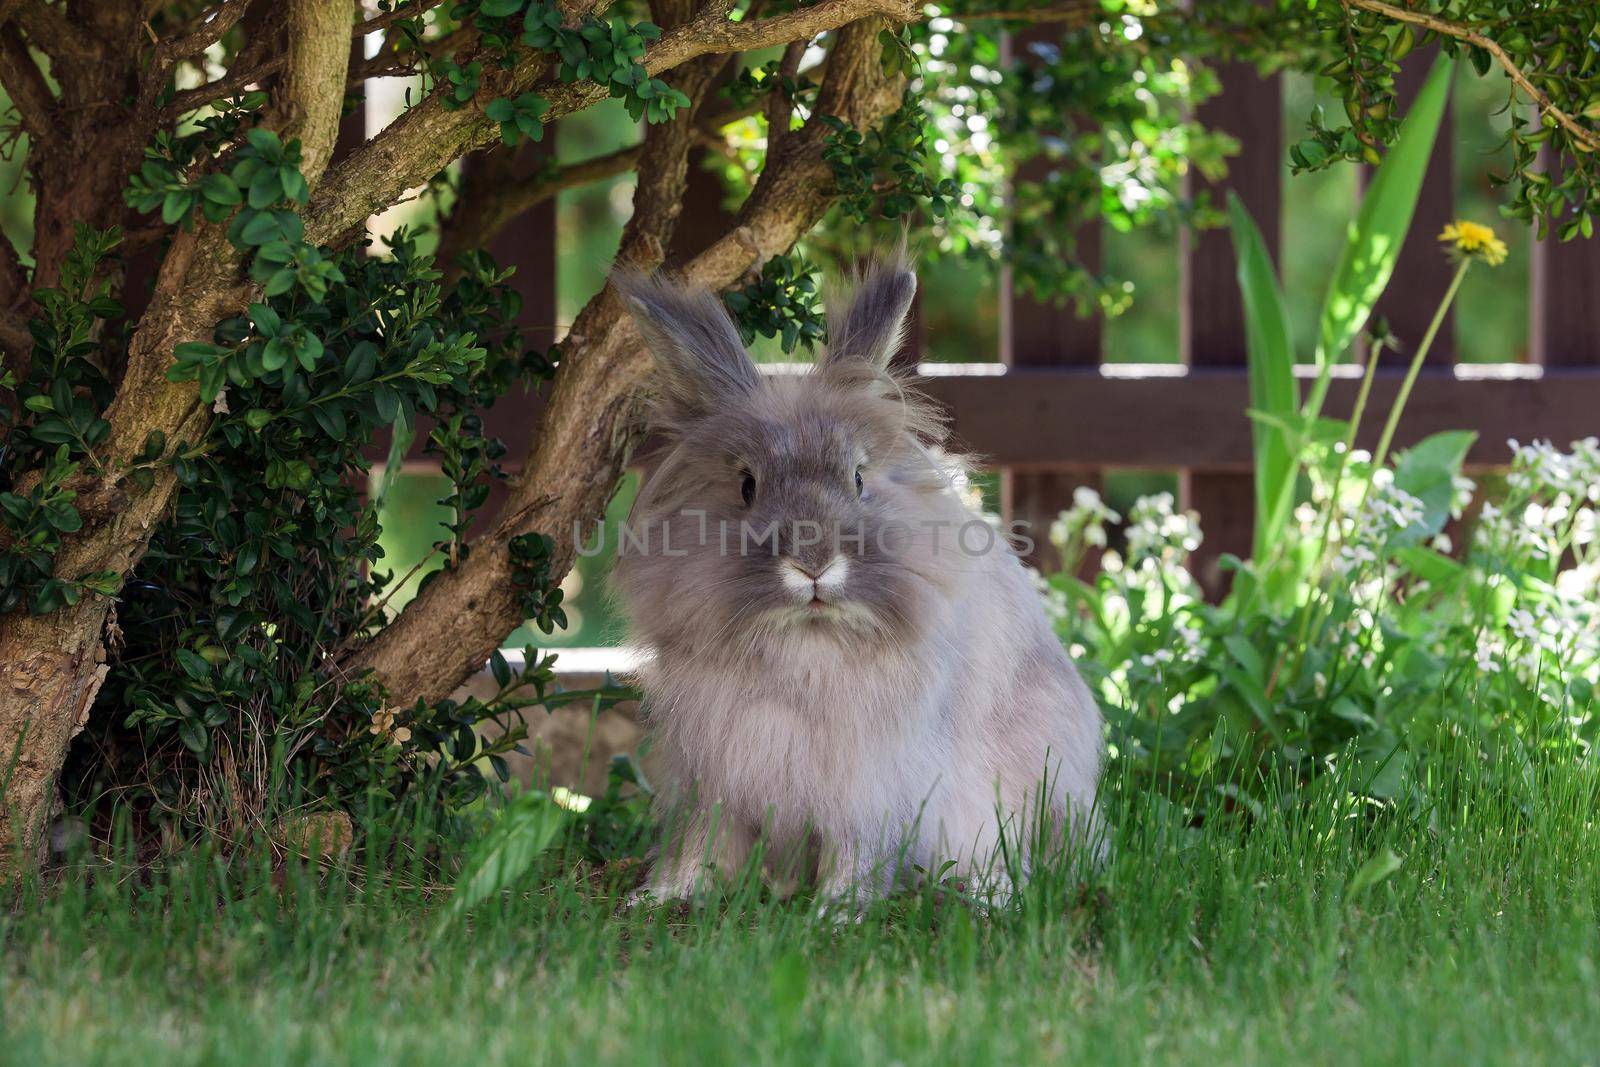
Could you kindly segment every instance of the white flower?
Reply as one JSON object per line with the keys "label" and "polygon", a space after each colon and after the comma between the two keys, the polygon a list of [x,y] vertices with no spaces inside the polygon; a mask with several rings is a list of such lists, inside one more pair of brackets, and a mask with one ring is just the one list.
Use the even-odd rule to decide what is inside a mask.
{"label": "white flower", "polygon": [[1528,644],[1536,645],[1538,642],[1540,627],[1530,612],[1524,609],[1513,609],[1510,614],[1508,622],[1512,633],[1520,640]]}
{"label": "white flower", "polygon": [[1159,648],[1152,653],[1141,656],[1141,663],[1149,668],[1160,664],[1172,663],[1175,657],[1171,649]]}
{"label": "white flower", "polygon": [[1596,511],[1589,507],[1582,507],[1574,515],[1571,531],[1572,543],[1577,546],[1584,546],[1595,542],[1597,534],[1597,522]]}

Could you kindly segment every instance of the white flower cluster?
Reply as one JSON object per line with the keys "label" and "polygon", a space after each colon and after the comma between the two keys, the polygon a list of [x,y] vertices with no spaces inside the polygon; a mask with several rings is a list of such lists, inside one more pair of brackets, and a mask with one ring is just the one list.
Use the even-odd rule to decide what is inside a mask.
{"label": "white flower cluster", "polygon": [[1149,559],[1155,561],[1176,563],[1197,549],[1203,540],[1197,514],[1192,511],[1177,511],[1172,493],[1162,492],[1139,498],[1130,510],[1128,526],[1126,530],[1128,556],[1130,561]]}
{"label": "white flower cluster", "polygon": [[1358,508],[1353,515],[1341,518],[1337,531],[1337,546],[1331,565],[1336,573],[1346,578],[1356,574],[1363,574],[1384,555],[1384,548],[1391,538],[1424,522],[1427,509],[1418,498],[1395,485],[1392,470],[1381,468],[1371,474],[1371,489],[1363,491]]}
{"label": "white flower cluster", "polygon": [[1524,446],[1512,439],[1513,463],[1507,478],[1508,497],[1503,509],[1487,502],[1478,513],[1477,544],[1497,557],[1509,559],[1525,558],[1558,562],[1570,549],[1581,552],[1594,546],[1598,536],[1597,507],[1600,503],[1600,444],[1595,437],[1575,442],[1570,453],[1562,453],[1543,440]]}
{"label": "white flower cluster", "polygon": [[1079,542],[1088,547],[1104,548],[1107,544],[1106,525],[1118,523],[1122,517],[1106,506],[1098,491],[1086,486],[1079,486],[1074,490],[1072,507],[1060,513],[1049,532],[1050,542],[1065,555],[1071,554],[1072,547]]}
{"label": "white flower cluster", "polygon": [[1535,441],[1525,446],[1511,438],[1508,444],[1513,453],[1512,471],[1507,477],[1508,487],[1514,492],[1534,495],[1541,491],[1566,492],[1577,498],[1600,503],[1600,438],[1590,437],[1573,443],[1571,452],[1561,453],[1548,440]]}
{"label": "white flower cluster", "polygon": [[[1499,651],[1503,662],[1509,662],[1521,682],[1536,692],[1547,703],[1560,708],[1568,699],[1564,680],[1581,675],[1595,681],[1596,665],[1600,660],[1600,622],[1592,601],[1566,601],[1541,606],[1539,610],[1513,609],[1508,620],[1509,639],[1501,638]],[[1484,658],[1480,642],[1480,665]]]}

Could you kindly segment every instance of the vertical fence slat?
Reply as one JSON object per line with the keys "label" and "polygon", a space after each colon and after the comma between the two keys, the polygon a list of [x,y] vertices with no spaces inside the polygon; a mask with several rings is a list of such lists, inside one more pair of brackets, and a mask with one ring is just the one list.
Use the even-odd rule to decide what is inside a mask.
{"label": "vertical fence slat", "polygon": [[1600,366],[1600,238],[1577,238],[1563,243],[1555,238],[1556,224],[1552,224],[1549,238],[1534,242],[1530,273],[1531,362],[1549,366]]}
{"label": "vertical fence slat", "polygon": [[[550,198],[513,220],[490,244],[488,251],[500,264],[517,268],[510,282],[524,299],[517,322],[523,333],[524,344],[531,348],[547,348],[556,342],[558,309],[557,198]],[[491,409],[488,424],[489,432],[507,442],[509,461],[518,467],[538,429],[528,414],[528,394],[519,387]],[[522,146],[517,168],[527,177],[539,172],[554,155],[558,131],[550,127],[542,141]]]}
{"label": "vertical fence slat", "polygon": [[[1412,225],[1398,258],[1392,284],[1377,304],[1376,313],[1385,317],[1407,352],[1413,352],[1420,344],[1435,311],[1449,285],[1454,268],[1439,251],[1435,238],[1454,217],[1453,107],[1448,109],[1429,162]],[[1428,48],[1409,55],[1395,81],[1401,114],[1407,113],[1425,82],[1438,49]],[[1453,363],[1456,350],[1453,314],[1444,320],[1426,361],[1430,367],[1442,369]],[[1370,169],[1362,168],[1363,184],[1370,176]]]}
{"label": "vertical fence slat", "polygon": [[725,188],[720,176],[706,166],[712,158],[708,149],[696,147],[689,155],[687,183],[682,203],[682,212],[673,235],[667,260],[669,265],[680,265],[706,249],[730,229],[735,216],[724,207]]}
{"label": "vertical fence slat", "polygon": [[[1016,292],[1009,268],[1003,268],[1001,277],[1000,354],[1007,366],[1028,367],[1097,366],[1101,359],[1103,326],[1100,314],[1081,319],[1071,306],[1061,307],[1039,303]],[[1026,561],[1047,572],[1059,565],[1059,556],[1048,540],[1049,528],[1061,511],[1071,506],[1073,493],[1078,486],[1103,489],[1102,472],[1096,468],[1065,464],[1042,468],[1000,468],[1000,509],[1005,519],[1034,542]],[[1098,221],[1076,234],[1080,261],[1097,270],[1101,260],[1101,228]],[[1006,43],[1007,56],[1020,55],[1030,41],[1056,42],[1061,33],[1046,26],[1012,36]],[[1014,179],[1019,182],[1036,181],[1049,176],[1051,162],[1040,157],[1024,165]]]}
{"label": "vertical fence slat", "polygon": [[[1249,209],[1276,261],[1279,245],[1283,164],[1281,78],[1276,75],[1264,79],[1247,63],[1221,63],[1216,68],[1222,92],[1199,106],[1197,117],[1205,126],[1230,134],[1240,142],[1240,152],[1230,160],[1226,182],[1207,189],[1219,204],[1231,188]],[[1231,238],[1226,228],[1185,235],[1182,269],[1181,342],[1185,361],[1195,368],[1243,366],[1246,362],[1245,323]],[[1253,529],[1253,486],[1249,473],[1201,469],[1184,471],[1179,484],[1184,505],[1199,510],[1206,539],[1190,564],[1207,595],[1215,597],[1225,590],[1229,577],[1217,565],[1222,553],[1247,554]]]}
{"label": "vertical fence slat", "polygon": [[[515,218],[490,242],[486,250],[502,268],[516,268],[508,284],[522,296],[522,308],[517,320],[526,347],[540,350],[554,344],[557,330],[557,249],[556,198],[551,198]],[[501,439],[508,449],[500,465],[515,476],[538,429],[529,391],[517,384],[484,414],[485,434]],[[556,129],[548,128],[543,140],[522,145],[510,167],[511,180],[522,180],[537,174],[555,152]],[[498,479],[491,484],[490,498],[475,516],[474,533],[498,516],[508,495],[507,483]],[[463,167],[492,165],[484,157],[474,155],[463,160]]]}

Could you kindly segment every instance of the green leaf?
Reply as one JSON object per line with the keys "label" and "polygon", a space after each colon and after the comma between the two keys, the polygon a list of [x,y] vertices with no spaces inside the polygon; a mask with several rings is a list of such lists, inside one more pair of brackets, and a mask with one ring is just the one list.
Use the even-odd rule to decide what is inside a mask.
{"label": "green leaf", "polygon": [[1386,847],[1381,849],[1366,860],[1347,884],[1345,894],[1346,898],[1353,898],[1382,882],[1399,870],[1403,864],[1403,860],[1390,849]]}
{"label": "green leaf", "polygon": [[1324,303],[1315,358],[1319,376],[1306,405],[1309,415],[1320,414],[1334,363],[1338,362],[1356,337],[1388,283],[1410,226],[1449,94],[1453,72],[1452,60],[1441,55],[1435,62],[1427,80],[1400,127],[1399,136],[1373,174],[1357,216],[1351,224]]}
{"label": "green leaf", "polygon": [[1266,679],[1265,664],[1258,650],[1240,634],[1227,635],[1223,640],[1224,645],[1239,665],[1244,668],[1248,677],[1259,685],[1264,686]]}
{"label": "green leaf", "polygon": [[[385,461],[382,475],[374,499],[374,507],[381,510],[396,478],[402,471],[405,457],[415,438],[414,421],[408,410],[396,403],[397,415],[392,426],[390,447]],[[379,386],[381,391],[388,386]]]}
{"label": "green leaf", "polygon": [[222,346],[206,342],[183,342],[174,347],[174,357],[179,363],[196,362],[206,362],[213,358],[228,354],[230,350]]}
{"label": "green leaf", "polygon": [[282,320],[278,313],[265,303],[252,303],[248,309],[249,317],[259,333],[266,337],[276,337],[282,329]]}
{"label": "green leaf", "polygon": [[193,201],[192,194],[183,189],[168,191],[163,200],[162,207],[162,221],[168,225],[176,223],[185,217],[193,207]]}
{"label": "green leaf", "polygon": [[244,244],[252,246],[265,244],[280,237],[280,230],[277,220],[270,211],[255,211],[244,223],[239,238]]}
{"label": "green leaf", "polygon": [[512,800],[473,848],[450,901],[441,911],[435,935],[442,934],[477,903],[512,886],[531,869],[535,860],[553,844],[565,820],[565,812],[544,792],[531,789]]}
{"label": "green leaf", "polygon": [[342,440],[346,432],[346,422],[342,411],[336,406],[330,404],[318,406],[312,409],[314,419],[325,433],[334,440]]}
{"label": "green leaf", "polygon": [[226,206],[239,205],[242,201],[242,195],[235,182],[229,176],[218,173],[205,175],[200,184],[201,194],[210,202]]}
{"label": "green leaf", "polygon": [[[1290,511],[1298,466],[1293,436],[1286,428],[1298,422],[1298,387],[1293,376],[1294,353],[1283,296],[1271,258],[1256,224],[1239,198],[1229,193],[1229,210],[1237,261],[1238,278],[1246,320],[1247,364],[1251,408],[1263,417],[1252,420],[1255,496],[1254,558],[1262,559],[1279,537]],[[1279,419],[1281,426],[1268,425],[1267,419]]]}
{"label": "green leaf", "polygon": [[205,728],[199,721],[187,718],[180,721],[178,729],[179,737],[183,744],[197,755],[203,755],[207,749],[208,736]]}
{"label": "green leaf", "polygon": [[261,355],[262,369],[268,372],[275,371],[283,367],[289,360],[292,354],[292,348],[287,340],[280,338],[274,338],[263,347]]}
{"label": "green leaf", "polygon": [[193,651],[185,648],[178,648],[175,653],[175,657],[183,671],[194,681],[205,681],[211,677],[211,666],[200,655]]}
{"label": "green leaf", "polygon": [[1395,470],[1395,486],[1417,498],[1424,505],[1425,517],[1421,526],[1408,532],[1407,541],[1418,541],[1441,532],[1450,516],[1450,509],[1454,494],[1454,483],[1470,450],[1479,435],[1471,431],[1447,431],[1432,435],[1400,454]]}

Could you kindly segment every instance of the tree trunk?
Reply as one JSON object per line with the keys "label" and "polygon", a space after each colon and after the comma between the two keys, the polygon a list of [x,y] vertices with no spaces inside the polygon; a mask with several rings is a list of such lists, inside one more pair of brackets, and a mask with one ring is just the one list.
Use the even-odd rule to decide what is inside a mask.
{"label": "tree trunk", "polygon": [[[126,577],[137,563],[169,505],[177,482],[171,465],[157,465],[144,486],[127,476],[152,432],[164,434],[168,450],[202,441],[210,419],[193,382],[175,383],[165,378],[176,344],[209,338],[217,321],[244,309],[252,290],[242,277],[240,253],[225,240],[221,227],[204,224],[177,237],[165,257],[152,299],[130,343],[127,370],[106,416],[113,430],[91,465],[97,475],[77,501],[85,526],[65,541],[54,562],[57,576],[75,579],[103,570]],[[111,600],[88,593],[76,606],[42,617],[16,612],[0,619],[0,779],[0,885],[35,864],[68,742],[81,725],[105,675],[102,633]],[[304,151],[302,171],[313,186],[328,163],[335,138],[349,52],[347,43],[352,9],[346,0],[291,0],[290,72],[276,110],[289,134],[301,137]]]}
{"label": "tree trunk", "polygon": [[71,738],[85,725],[89,711],[108,670],[100,637],[108,606],[104,598],[92,597],[71,608],[46,616],[17,616],[7,620],[0,637],[0,772],[0,809],[6,816],[0,823],[0,886],[37,864],[55,799],[54,784]]}

